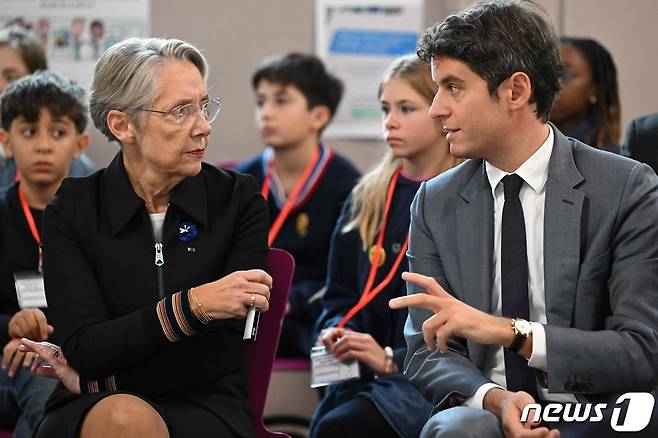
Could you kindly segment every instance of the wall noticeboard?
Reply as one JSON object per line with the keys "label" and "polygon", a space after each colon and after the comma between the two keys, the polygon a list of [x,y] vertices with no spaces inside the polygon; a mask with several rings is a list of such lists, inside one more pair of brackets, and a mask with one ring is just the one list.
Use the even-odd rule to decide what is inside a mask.
{"label": "wall noticeboard", "polygon": [[423,0],[316,0],[315,18],[316,40],[316,53],[325,63],[328,69],[344,81],[345,89],[342,101],[334,118],[324,135],[331,138],[376,139],[381,138],[381,111],[377,96],[377,88],[382,75],[392,60],[401,55],[415,53],[416,45],[423,26]]}

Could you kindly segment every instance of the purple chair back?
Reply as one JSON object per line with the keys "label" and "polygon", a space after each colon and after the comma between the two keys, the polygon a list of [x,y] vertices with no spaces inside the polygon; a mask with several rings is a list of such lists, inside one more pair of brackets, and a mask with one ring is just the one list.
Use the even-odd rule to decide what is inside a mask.
{"label": "purple chair back", "polygon": [[11,431],[1,430],[0,431],[0,438],[12,438],[12,434],[13,435]]}
{"label": "purple chair back", "polygon": [[249,402],[253,413],[257,438],[287,437],[287,435],[270,431],[263,425],[263,413],[274,360],[279,341],[285,310],[295,268],[295,261],[291,254],[283,250],[272,248],[269,253],[268,262],[268,271],[273,279],[273,283],[269,305],[269,310],[261,315],[256,341],[252,345],[247,355],[248,385]]}

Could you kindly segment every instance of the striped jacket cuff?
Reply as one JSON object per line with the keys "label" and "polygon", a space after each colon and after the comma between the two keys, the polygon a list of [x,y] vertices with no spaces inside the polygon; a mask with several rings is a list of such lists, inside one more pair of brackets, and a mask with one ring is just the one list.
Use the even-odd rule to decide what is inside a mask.
{"label": "striped jacket cuff", "polygon": [[157,316],[164,334],[170,342],[175,342],[184,337],[188,337],[193,335],[199,331],[203,325],[193,313],[190,307],[188,295],[190,290],[186,290],[174,294],[159,301],[156,305]]}
{"label": "striped jacket cuff", "polygon": [[89,394],[101,392],[110,392],[117,391],[116,379],[115,376],[110,376],[103,379],[95,380],[90,380],[80,379],[80,387],[81,393],[85,394]]}

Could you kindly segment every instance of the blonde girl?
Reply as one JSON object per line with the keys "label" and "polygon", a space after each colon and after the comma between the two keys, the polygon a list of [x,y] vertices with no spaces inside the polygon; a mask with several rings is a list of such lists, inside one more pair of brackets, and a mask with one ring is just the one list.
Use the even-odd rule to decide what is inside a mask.
{"label": "blonde girl", "polygon": [[406,347],[403,333],[406,311],[390,310],[387,303],[390,299],[405,294],[405,286],[399,275],[407,268],[406,253],[410,205],[421,182],[437,175],[458,164],[458,160],[451,156],[441,124],[428,116],[429,108],[436,90],[431,78],[430,66],[414,56],[398,57],[385,73],[378,91],[383,117],[383,135],[388,148],[385,155],[360,181],[353,190],[336,227],[331,246],[327,288],[323,301],[323,313],[317,325],[321,330],[318,340],[340,361],[358,360],[361,365],[361,377],[357,380],[343,382],[329,387],[315,414],[311,428],[312,437],[338,436],[346,438],[368,430],[372,436],[385,437],[390,436],[417,437],[430,413],[431,407],[401,373]]}

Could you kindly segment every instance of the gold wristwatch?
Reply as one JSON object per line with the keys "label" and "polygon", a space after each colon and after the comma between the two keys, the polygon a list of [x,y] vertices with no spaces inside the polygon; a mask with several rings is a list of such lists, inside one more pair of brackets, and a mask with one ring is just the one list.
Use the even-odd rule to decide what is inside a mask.
{"label": "gold wristwatch", "polygon": [[512,343],[507,349],[512,352],[517,353],[521,349],[529,335],[532,333],[532,324],[524,319],[519,318],[515,318],[511,320],[511,326],[515,334],[515,337]]}

